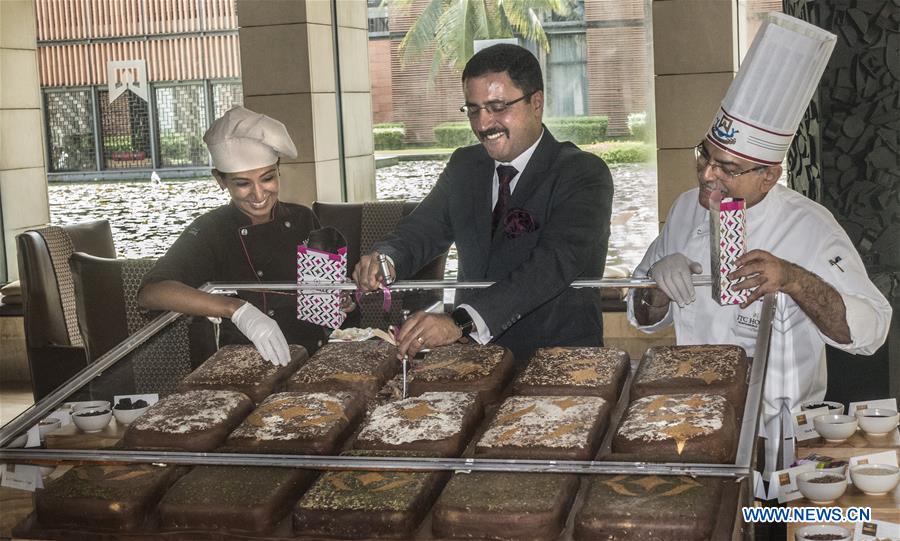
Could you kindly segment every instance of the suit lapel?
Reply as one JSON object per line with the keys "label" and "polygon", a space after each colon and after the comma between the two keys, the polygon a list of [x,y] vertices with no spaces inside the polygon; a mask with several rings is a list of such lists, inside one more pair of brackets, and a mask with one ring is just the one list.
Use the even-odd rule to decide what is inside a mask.
{"label": "suit lapel", "polygon": [[480,256],[477,260],[483,263],[478,276],[484,276],[487,267],[487,263],[490,253],[491,243],[492,183],[494,171],[494,160],[482,148],[482,155],[475,165],[472,176],[469,180],[474,208],[474,232]]}

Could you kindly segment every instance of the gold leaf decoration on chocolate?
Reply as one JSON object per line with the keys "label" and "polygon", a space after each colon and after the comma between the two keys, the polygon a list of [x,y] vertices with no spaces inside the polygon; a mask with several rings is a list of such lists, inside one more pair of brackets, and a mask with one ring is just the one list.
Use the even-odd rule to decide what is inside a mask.
{"label": "gold leaf decoration on chocolate", "polygon": [[435,371],[451,367],[455,364],[459,362],[457,359],[448,359],[446,360],[419,364],[414,370],[414,372],[426,372]]}
{"label": "gold leaf decoration on chocolate", "polygon": [[660,496],[669,497],[677,495],[693,489],[703,487],[700,483],[695,480],[688,477],[678,477],[678,484],[676,484],[669,490],[660,494]]}
{"label": "gold leaf decoration on chocolate", "polygon": [[364,382],[374,380],[377,378],[373,375],[369,374],[342,372],[332,374],[331,378],[341,381],[354,382]]}
{"label": "gold leaf decoration on chocolate", "polygon": [[560,400],[553,401],[553,404],[560,408],[560,409],[564,411],[570,408],[578,405],[579,403],[575,398],[571,397],[567,397]]}
{"label": "gold leaf decoration on chocolate", "polygon": [[368,472],[361,475],[357,476],[357,478],[363,486],[368,486],[368,485],[382,481],[385,479],[383,475],[377,472]]}
{"label": "gold leaf decoration on chocolate", "polygon": [[629,491],[623,483],[628,477],[624,475],[618,475],[613,478],[604,481],[602,483],[619,495],[635,497],[639,495],[639,494]]}
{"label": "gold leaf decoration on chocolate", "polygon": [[496,439],[496,444],[504,444],[516,435],[520,431],[520,427],[512,427],[502,432]]}
{"label": "gold leaf decoration on chocolate", "polygon": [[657,395],[647,406],[645,411],[653,412],[666,405],[669,399],[666,395]]}
{"label": "gold leaf decoration on chocolate", "polygon": [[723,379],[722,375],[715,371],[716,370],[709,369],[697,375],[698,378],[702,380],[707,384],[711,384],[712,382],[717,381]]}
{"label": "gold leaf decoration on chocolate", "polygon": [[674,377],[681,377],[689,375],[691,373],[693,366],[693,361],[689,359],[688,360],[684,360],[677,363],[675,372]]}
{"label": "gold leaf decoration on chocolate", "polygon": [[665,484],[667,482],[656,475],[649,475],[645,476],[641,476],[641,479],[633,482],[642,487],[645,492],[652,492],[654,488],[661,484]]}
{"label": "gold leaf decoration on chocolate", "polygon": [[572,381],[576,383],[581,383],[593,380],[598,378],[599,374],[595,368],[585,368],[583,369],[570,371],[568,374]]}
{"label": "gold leaf decoration on chocolate", "polygon": [[346,477],[354,475],[354,472],[340,472],[333,475],[329,476],[329,481],[336,491],[348,491],[352,489],[347,483],[345,479]]}
{"label": "gold leaf decoration on chocolate", "polygon": [[524,416],[536,409],[536,405],[533,404],[521,409],[502,416],[497,418],[495,424],[506,424],[514,420]]}
{"label": "gold leaf decoration on chocolate", "polygon": [[411,473],[405,472],[400,472],[395,474],[396,480],[373,489],[372,492],[384,492],[403,487],[412,483],[416,480]]}
{"label": "gold leaf decoration on chocolate", "polygon": [[410,408],[403,409],[401,413],[402,417],[410,421],[417,421],[430,415],[438,412],[425,402],[421,402]]}
{"label": "gold leaf decoration on chocolate", "polygon": [[582,427],[582,423],[574,422],[569,422],[561,425],[549,433],[542,437],[542,439],[547,440],[553,440],[560,437],[570,433]]}
{"label": "gold leaf decoration on chocolate", "polygon": [[675,440],[677,453],[681,455],[687,441],[698,435],[701,435],[707,432],[704,428],[696,426],[684,421],[677,424],[666,427],[660,431]]}

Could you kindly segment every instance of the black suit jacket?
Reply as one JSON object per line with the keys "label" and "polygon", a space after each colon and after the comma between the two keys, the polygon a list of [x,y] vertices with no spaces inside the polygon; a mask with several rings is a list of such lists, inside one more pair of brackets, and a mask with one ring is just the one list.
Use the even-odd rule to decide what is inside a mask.
{"label": "black suit jacket", "polygon": [[602,320],[599,290],[568,288],[574,279],[603,277],[610,226],[613,185],[608,168],[601,158],[580,150],[573,143],[556,141],[545,127],[542,139],[520,177],[506,210],[537,224],[535,230],[508,236],[509,227],[502,218],[496,232],[491,231],[492,181],[495,163],[480,144],[456,150],[430,193],[387,239],[375,244],[374,249],[393,258],[398,277],[407,278],[455,242],[459,253],[459,281],[496,281],[490,288],[457,292],[457,302],[470,304],[487,323],[495,342],[508,347],[521,359],[529,357],[536,347],[567,345],[602,345]]}

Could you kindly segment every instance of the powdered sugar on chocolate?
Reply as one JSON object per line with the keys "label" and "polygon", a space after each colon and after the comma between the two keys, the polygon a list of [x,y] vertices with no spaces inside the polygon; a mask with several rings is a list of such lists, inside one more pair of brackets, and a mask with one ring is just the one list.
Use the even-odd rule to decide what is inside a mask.
{"label": "powdered sugar on chocolate", "polygon": [[428,392],[420,396],[382,405],[375,409],[359,435],[359,440],[376,441],[391,445],[396,445],[419,441],[435,441],[447,439],[459,433],[463,428],[463,420],[475,403],[476,394],[456,392]]}
{"label": "powdered sugar on chocolate", "polygon": [[502,346],[492,344],[475,346],[471,345],[452,344],[432,349],[426,356],[424,360],[416,363],[411,372],[411,381],[423,381],[427,382],[442,381],[471,381],[489,376],[503,361],[506,351]]}
{"label": "powdered sugar on chocolate", "polygon": [[523,385],[546,386],[566,385],[579,386],[610,385],[624,362],[628,362],[627,354],[621,350],[610,348],[586,347],[555,347],[553,348],[542,348],[537,351],[518,382]]}
{"label": "powdered sugar on chocolate", "polygon": [[672,440],[682,443],[696,436],[712,434],[722,429],[727,402],[725,398],[716,394],[698,394],[655,395],[637,399],[630,405],[617,434],[629,440],[655,441]]}
{"label": "powdered sugar on chocolate", "polygon": [[719,345],[695,345],[693,346],[665,346],[653,348],[649,354],[649,358],[645,359],[636,377],[637,384],[673,378],[703,379],[708,384],[714,381],[735,380],[737,367],[745,353],[739,346]]}
{"label": "powdered sugar on chocolate", "polygon": [[170,395],[155,404],[132,424],[130,429],[138,431],[152,431],[176,434],[186,434],[205,431],[225,423],[234,412],[250,404],[250,399],[241,392],[222,390],[195,390]]}
{"label": "powdered sugar on chocolate", "polygon": [[346,413],[347,408],[354,399],[350,393],[336,392],[331,394],[319,393],[303,393],[287,392],[272,395],[265,399],[230,436],[230,438],[254,439],[266,441],[279,440],[292,440],[304,438],[313,438],[323,436],[336,426],[349,423]]}
{"label": "powdered sugar on chocolate", "polygon": [[[213,356],[205,362],[187,378],[186,383],[197,385],[224,384],[254,384],[271,377],[280,368],[271,362],[264,360],[254,346],[246,345],[231,345],[223,347]],[[300,346],[291,345],[291,357],[295,358],[299,354]]]}
{"label": "powdered sugar on chocolate", "polygon": [[478,443],[478,447],[530,447],[537,446],[559,448],[586,447],[589,443],[590,432],[606,402],[603,398],[580,396],[515,396],[509,398],[502,404],[489,428]]}
{"label": "powdered sugar on chocolate", "polygon": [[333,379],[377,380],[385,360],[396,356],[396,348],[385,342],[379,341],[348,342],[330,343],[315,353],[308,363],[299,369],[290,379],[290,383],[316,383]]}

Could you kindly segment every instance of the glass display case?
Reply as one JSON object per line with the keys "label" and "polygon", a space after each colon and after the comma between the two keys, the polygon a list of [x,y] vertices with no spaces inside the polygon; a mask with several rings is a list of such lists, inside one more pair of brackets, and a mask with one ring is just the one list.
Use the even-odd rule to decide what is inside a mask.
{"label": "glass display case", "polygon": [[[0,429],[0,463],[49,465],[72,464],[142,464],[248,466],[329,470],[487,472],[576,474],[580,476],[606,475],[687,476],[694,478],[731,478],[741,487],[729,509],[717,523],[718,532],[728,529],[732,536],[740,537],[739,506],[752,502],[752,482],[755,463],[756,435],[762,400],[775,296],[767,295],[764,302],[755,355],[750,364],[747,389],[734,460],[730,463],[640,462],[615,460],[611,448],[616,429],[629,403],[629,390],[639,359],[632,359],[625,383],[610,413],[608,426],[593,460],[557,460],[482,458],[472,453],[472,444],[458,457],[399,456],[392,453],[306,455],[229,452],[199,452],[125,449],[121,442],[127,426],[113,419],[95,432],[86,433],[72,423],[47,431],[40,447],[17,447],[29,429],[68,402],[80,399],[112,400],[113,396],[133,393],[117,391],[117,382],[137,378],[138,393],[158,393],[161,397],[173,391],[185,370],[162,361],[170,348],[189,348],[191,333],[175,328],[185,325],[185,316],[165,312],[91,364],[70,380]],[[211,293],[226,294],[240,290],[297,291],[297,295],[334,295],[355,289],[353,284],[298,285],[293,283],[266,284],[210,283],[201,288]],[[391,285],[393,295],[424,291],[437,292],[440,299],[444,290],[483,288],[490,286],[489,282],[407,281]],[[572,285],[578,288],[632,288],[655,287],[649,279],[604,279],[577,281]],[[489,419],[498,408],[497,404],[485,407],[483,419]],[[513,377],[504,383],[501,396],[510,395]],[[438,302],[431,305],[430,310],[443,310],[445,304]],[[695,277],[696,284],[709,283],[709,277]],[[123,378],[124,367],[129,367],[129,376]],[[582,486],[577,505],[586,489]],[[350,448],[349,440],[340,449]]]}

